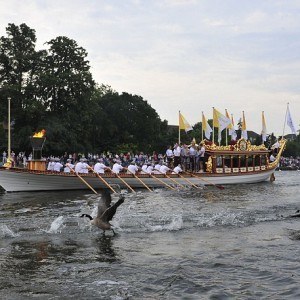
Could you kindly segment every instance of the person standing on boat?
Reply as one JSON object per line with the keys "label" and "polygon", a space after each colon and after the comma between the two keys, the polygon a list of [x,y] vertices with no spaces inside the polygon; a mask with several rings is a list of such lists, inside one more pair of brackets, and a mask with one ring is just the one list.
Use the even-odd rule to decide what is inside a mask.
{"label": "person standing on boat", "polygon": [[56,172],[60,172],[63,167],[64,166],[60,163],[60,159],[58,158],[53,159],[55,160],[55,162],[53,167],[53,171]]}
{"label": "person standing on boat", "polygon": [[169,147],[166,151],[166,154],[168,166],[171,166],[173,161],[173,153],[172,148],[170,145]]}
{"label": "person standing on boat", "polygon": [[197,149],[196,151],[196,147],[193,143],[190,147],[189,151],[190,165],[190,169],[192,172],[195,171],[195,159],[196,153]]}
{"label": "person standing on boat", "polygon": [[269,159],[270,162],[274,162],[276,159],[274,155],[273,154],[272,152]]}
{"label": "person standing on boat", "polygon": [[112,168],[112,172],[116,174],[119,174],[121,170],[122,172],[123,168],[121,164],[121,161],[120,160],[116,160]]}
{"label": "person standing on boat", "polygon": [[173,152],[174,158],[174,164],[175,168],[179,163],[180,165],[181,156],[180,158],[181,152],[181,148],[179,144],[177,142],[174,146]]}
{"label": "person standing on boat", "polygon": [[173,170],[172,174],[178,174],[183,172],[183,171],[180,164],[178,164]]}
{"label": "person standing on boat", "polygon": [[4,165],[7,161],[7,154],[4,150],[2,157],[2,162]]}
{"label": "person standing on boat", "polygon": [[204,166],[205,152],[205,148],[204,143],[200,143],[199,155],[200,167],[200,172],[204,172]]}
{"label": "person standing on boat", "polygon": [[98,159],[97,158],[97,162],[94,166],[94,171],[99,174],[103,174],[105,173],[105,169],[108,169],[108,167],[106,167],[102,158]]}

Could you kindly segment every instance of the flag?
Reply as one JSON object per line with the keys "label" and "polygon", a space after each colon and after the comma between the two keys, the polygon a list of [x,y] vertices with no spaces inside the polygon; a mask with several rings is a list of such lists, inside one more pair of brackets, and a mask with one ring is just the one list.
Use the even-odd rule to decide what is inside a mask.
{"label": "flag", "polygon": [[206,139],[208,139],[209,140],[211,136],[212,129],[208,123],[202,111],[202,130],[204,131]]}
{"label": "flag", "polygon": [[[231,123],[227,126],[229,134],[230,135],[232,140],[236,140],[237,136],[236,132],[234,128],[233,114],[232,116],[231,114]],[[226,116],[229,120],[230,118],[229,114],[226,108],[225,110]]]}
{"label": "flag", "polygon": [[180,112],[179,110],[179,129],[182,129],[186,131],[184,132],[187,132],[193,130],[192,126],[190,125]]}
{"label": "flag", "polygon": [[296,131],[295,126],[290,113],[289,106],[288,104],[287,109],[287,124],[290,128],[292,132],[292,133],[296,135]]}
{"label": "flag", "polygon": [[214,107],[213,109],[213,119],[214,127],[218,127],[218,141],[220,144],[221,138],[221,133],[230,123],[231,125],[231,120],[222,114],[217,110]]}
{"label": "flag", "polygon": [[267,136],[267,131],[265,119],[264,114],[264,112],[262,112],[262,131],[261,133],[262,137],[262,141],[265,142],[266,142]]}
{"label": "flag", "polygon": [[248,138],[246,126],[246,122],[244,112],[243,110],[243,119],[242,124],[241,137],[245,139],[246,141]]}

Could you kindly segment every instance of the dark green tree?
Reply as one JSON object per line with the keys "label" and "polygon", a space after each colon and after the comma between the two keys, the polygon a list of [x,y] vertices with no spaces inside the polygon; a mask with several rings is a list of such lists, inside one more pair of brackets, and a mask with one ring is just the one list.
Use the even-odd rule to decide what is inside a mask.
{"label": "dark green tree", "polygon": [[[6,30],[7,36],[0,37],[0,95],[1,103],[7,103],[7,98],[11,96],[11,105],[12,117],[15,122],[15,134],[14,139],[16,148],[23,144],[22,134],[29,132],[24,127],[32,123],[33,119],[37,119],[42,112],[41,107],[36,99],[35,86],[34,82],[38,74],[42,59],[46,51],[36,51],[35,48],[36,39],[35,30],[31,29],[25,23],[18,26],[14,24],[8,24]],[[5,120],[7,115],[7,105],[1,105],[0,110],[0,120]],[[27,129],[31,130],[30,125]]]}

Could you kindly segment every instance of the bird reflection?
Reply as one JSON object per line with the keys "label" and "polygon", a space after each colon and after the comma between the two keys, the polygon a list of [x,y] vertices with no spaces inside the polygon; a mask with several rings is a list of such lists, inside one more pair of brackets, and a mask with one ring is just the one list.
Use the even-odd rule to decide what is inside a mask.
{"label": "bird reflection", "polygon": [[113,262],[117,260],[117,254],[114,248],[113,247],[113,236],[107,236],[103,235],[94,240],[97,245],[98,261],[103,262]]}

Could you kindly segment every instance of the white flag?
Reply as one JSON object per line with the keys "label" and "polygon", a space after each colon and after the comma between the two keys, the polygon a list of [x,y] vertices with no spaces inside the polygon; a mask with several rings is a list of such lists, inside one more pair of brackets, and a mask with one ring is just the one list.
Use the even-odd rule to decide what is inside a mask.
{"label": "white flag", "polygon": [[290,113],[289,106],[287,106],[287,124],[290,128],[292,132],[292,133],[296,135],[296,131],[292,118]]}
{"label": "white flag", "polygon": [[262,112],[262,131],[261,133],[262,137],[262,141],[265,142],[266,142],[267,136],[267,131],[265,119],[264,114],[264,112]]}
{"label": "white flag", "polygon": [[206,139],[208,139],[209,140],[211,135],[212,129],[208,123],[202,111],[202,130],[204,131]]}

